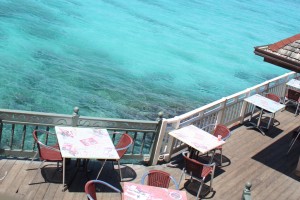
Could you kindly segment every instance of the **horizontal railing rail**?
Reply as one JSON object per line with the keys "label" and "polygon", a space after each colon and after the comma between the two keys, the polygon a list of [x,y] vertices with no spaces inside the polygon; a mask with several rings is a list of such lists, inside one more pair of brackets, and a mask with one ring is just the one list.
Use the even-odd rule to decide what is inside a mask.
{"label": "horizontal railing rail", "polygon": [[130,134],[135,141],[124,157],[125,159],[138,160],[146,160],[150,159],[151,149],[155,146],[154,141],[157,136],[159,121],[134,120],[130,120],[107,118],[101,118],[81,116],[78,114],[79,110],[76,106],[72,115],[66,115],[51,113],[34,112],[26,111],[14,110],[0,109],[0,151],[1,155],[20,157],[32,157],[36,151],[36,147],[32,135],[33,130],[40,129],[54,132],[54,126],[72,126],[87,127],[104,128],[111,132],[126,132]]}

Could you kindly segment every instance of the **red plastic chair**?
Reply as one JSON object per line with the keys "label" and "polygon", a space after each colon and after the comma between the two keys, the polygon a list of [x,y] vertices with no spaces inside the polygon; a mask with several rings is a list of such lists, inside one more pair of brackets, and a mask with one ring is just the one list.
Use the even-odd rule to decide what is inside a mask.
{"label": "red plastic chair", "polygon": [[113,186],[106,182],[99,180],[92,180],[88,181],[85,185],[85,192],[87,196],[88,200],[97,200],[96,191],[96,187],[97,189],[96,185],[104,185],[116,192],[121,194],[121,191],[117,188]]}
{"label": "red plastic chair", "polygon": [[179,186],[180,185],[183,175],[188,175],[191,177],[191,181],[194,179],[200,182],[200,184],[197,195],[197,199],[198,199],[201,193],[202,188],[204,184],[206,177],[210,175],[211,176],[210,183],[210,191],[212,191],[212,184],[214,176],[215,168],[215,163],[209,164],[204,164],[196,160],[189,157],[189,152],[187,151],[182,153],[184,159],[185,165],[185,166],[182,171],[181,177],[179,182]]}
{"label": "red plastic chair", "polygon": [[[133,140],[129,134],[125,133],[123,133],[118,142],[117,145],[115,145],[116,150],[120,158],[117,160],[111,160],[112,162],[117,161],[118,163],[119,171],[120,175],[120,179],[122,182],[122,175],[120,165],[120,160],[123,157],[128,149],[133,143]],[[98,174],[96,179],[98,179],[103,168],[107,160],[105,160]],[[117,132],[116,132],[112,134],[121,134]]]}
{"label": "red plastic chair", "polygon": [[47,145],[41,140],[47,141],[50,140],[51,136],[56,138],[56,135],[57,134],[42,130],[34,130],[33,132],[33,136],[35,141],[37,145],[38,151],[32,159],[31,162],[34,160],[38,153],[39,153],[40,160],[43,161],[40,165],[39,168],[45,161],[50,162],[57,162],[57,167],[59,167],[59,162],[62,162],[63,160],[58,144],[52,145],[53,146]]}
{"label": "red plastic chair", "polygon": [[295,113],[296,116],[299,109],[300,101],[300,92],[297,91],[292,89],[288,89],[287,92],[287,93],[284,100],[284,104],[287,105],[287,103],[291,102],[297,105]]}
{"label": "red plastic chair", "polygon": [[145,184],[145,180],[147,176],[148,177],[147,181],[147,185],[152,186],[165,188],[169,188],[170,180],[171,182],[171,179],[174,184],[177,191],[179,188],[177,181],[168,173],[160,170],[150,170],[143,175],[141,180],[141,184]]}
{"label": "red plastic chair", "polygon": [[[211,132],[212,130],[212,134],[216,137],[218,137],[218,135],[221,135],[221,139],[224,141],[225,141],[231,136],[231,132],[225,125],[221,124],[216,124],[218,125],[212,124],[210,124],[206,126],[202,128],[200,128],[208,132]],[[213,150],[219,150],[221,155],[220,163],[222,166],[223,160],[222,158],[223,156],[222,150],[224,148],[221,146],[220,146]],[[213,126],[213,131],[212,129]]]}

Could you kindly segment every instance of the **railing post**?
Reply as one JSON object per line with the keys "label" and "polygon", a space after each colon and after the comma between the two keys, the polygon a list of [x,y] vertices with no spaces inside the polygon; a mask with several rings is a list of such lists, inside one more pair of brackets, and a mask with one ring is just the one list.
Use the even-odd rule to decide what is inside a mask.
{"label": "railing post", "polygon": [[248,181],[245,185],[243,192],[242,199],[243,200],[251,200],[251,190],[252,184],[249,182]]}
{"label": "railing post", "polygon": [[227,99],[223,97],[222,99],[225,100],[221,103],[220,104],[221,110],[218,112],[216,124],[222,124],[224,120],[224,114],[225,112]]}
{"label": "railing post", "polygon": [[[240,124],[243,124],[244,122],[245,113],[248,105],[248,103],[244,101],[242,105],[241,111],[240,114]],[[251,92],[251,88],[250,90],[249,88],[246,94],[246,97],[245,98],[249,97]]]}
{"label": "railing post", "polygon": [[79,116],[79,108],[78,107],[74,107],[73,111],[72,122],[72,126],[74,127],[78,126],[78,122],[80,114]]}
{"label": "railing post", "polygon": [[149,161],[149,165],[156,165],[158,160],[158,155],[159,157],[162,142],[163,136],[160,135],[164,135],[165,131],[165,126],[163,126],[163,112],[160,112],[159,111],[157,120],[159,121],[157,127],[155,138],[153,142],[152,148],[151,149]]}

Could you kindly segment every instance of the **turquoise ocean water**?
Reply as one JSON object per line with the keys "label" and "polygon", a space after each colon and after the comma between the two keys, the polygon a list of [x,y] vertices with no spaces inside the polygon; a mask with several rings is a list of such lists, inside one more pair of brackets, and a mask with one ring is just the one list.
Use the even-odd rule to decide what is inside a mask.
{"label": "turquoise ocean water", "polygon": [[253,54],[253,47],[275,42],[298,33],[300,17],[298,10],[300,1],[258,0],[223,1],[205,0],[133,0],[127,1],[101,0],[0,0],[0,7],[0,98],[0,108],[49,112],[71,114],[74,106],[79,106],[81,116],[113,117],[135,119],[155,119],[159,111],[164,111],[166,117],[171,117],[191,110],[213,101],[287,72],[286,70],[264,62],[262,58]]}

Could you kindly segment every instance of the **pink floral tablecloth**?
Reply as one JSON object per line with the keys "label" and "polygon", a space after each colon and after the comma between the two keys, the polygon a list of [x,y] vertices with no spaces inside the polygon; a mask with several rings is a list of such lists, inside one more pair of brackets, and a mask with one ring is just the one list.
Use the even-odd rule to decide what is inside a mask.
{"label": "pink floral tablecloth", "polygon": [[218,138],[207,132],[193,125],[190,125],[185,127],[169,132],[170,135],[188,145],[201,152],[201,153],[205,153],[216,148],[217,147],[225,143],[225,141],[221,140],[219,142]]}
{"label": "pink floral tablecloth", "polygon": [[300,81],[296,79],[291,79],[290,81],[285,84],[288,86],[293,87],[297,89],[300,89]]}
{"label": "pink floral tablecloth", "polygon": [[245,101],[254,105],[261,107],[261,108],[270,112],[274,113],[279,111],[285,107],[285,105],[279,103],[265,97],[261,95],[257,94],[254,95],[249,97],[245,99]]}
{"label": "pink floral tablecloth", "polygon": [[55,129],[57,136],[62,156],[62,157],[67,158],[74,158],[97,159],[119,159],[118,153],[116,151],[113,143],[106,129],[85,128],[71,127],[66,127],[56,126]]}
{"label": "pink floral tablecloth", "polygon": [[123,186],[123,200],[187,200],[186,192],[185,191],[181,191],[170,189],[163,188],[144,185],[129,182],[125,182]]}

